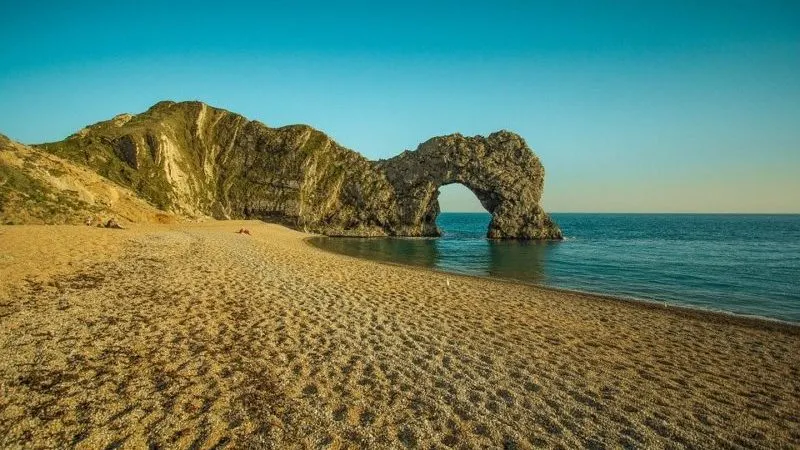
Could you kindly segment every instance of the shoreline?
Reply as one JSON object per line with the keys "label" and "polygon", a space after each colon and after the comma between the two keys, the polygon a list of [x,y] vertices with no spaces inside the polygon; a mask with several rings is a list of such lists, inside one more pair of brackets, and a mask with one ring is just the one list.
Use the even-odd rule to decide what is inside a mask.
{"label": "shoreline", "polygon": [[392,266],[396,266],[431,272],[458,277],[465,277],[531,287],[539,290],[583,296],[599,301],[610,301],[645,309],[666,312],[685,317],[696,318],[701,318],[710,322],[715,322],[722,320],[735,324],[756,328],[780,331],[792,334],[800,335],[800,322],[788,321],[771,317],[745,314],[721,310],[712,310],[694,306],[669,304],[659,300],[639,298],[551,286],[516,279],[485,275],[479,275],[453,272],[433,267],[359,257],[337,252],[315,244],[314,240],[320,238],[336,239],[338,238],[313,234],[303,239],[306,244],[318,250],[338,256]]}

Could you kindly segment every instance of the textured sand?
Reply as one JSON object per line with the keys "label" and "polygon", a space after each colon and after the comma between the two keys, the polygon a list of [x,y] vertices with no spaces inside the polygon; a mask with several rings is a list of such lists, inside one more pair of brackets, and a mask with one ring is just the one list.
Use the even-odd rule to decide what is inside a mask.
{"label": "textured sand", "polygon": [[[212,222],[201,224],[137,226],[125,231],[73,226],[0,226],[0,447],[159,448],[263,447],[400,448],[658,447],[793,448],[800,446],[800,333],[797,328],[642,306],[590,296],[370,262],[326,253],[303,242],[304,234],[257,222]],[[242,225],[253,232],[252,237],[234,234]]]}

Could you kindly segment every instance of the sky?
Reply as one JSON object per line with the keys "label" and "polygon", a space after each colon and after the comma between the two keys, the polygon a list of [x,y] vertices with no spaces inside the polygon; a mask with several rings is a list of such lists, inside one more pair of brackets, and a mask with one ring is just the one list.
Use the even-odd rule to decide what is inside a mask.
{"label": "sky", "polygon": [[[325,132],[341,144],[374,159],[390,157],[433,136],[454,133],[482,136],[503,128],[519,133],[542,160],[546,173],[543,205],[547,211],[563,212],[800,212],[800,1],[658,1],[334,2],[121,2],[105,0],[100,2],[1,2],[0,11],[0,133],[27,144],[59,140],[81,128],[123,112],[140,113],[159,100],[200,100],[275,126],[304,122]],[[479,203],[465,187],[443,186],[440,201],[443,211],[481,211]]]}

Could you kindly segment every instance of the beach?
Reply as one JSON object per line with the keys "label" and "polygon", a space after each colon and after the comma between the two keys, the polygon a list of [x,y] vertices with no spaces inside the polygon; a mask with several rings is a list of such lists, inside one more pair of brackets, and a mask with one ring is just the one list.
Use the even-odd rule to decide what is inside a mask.
{"label": "beach", "polygon": [[[800,446],[800,326],[640,303],[528,285],[368,261],[325,252],[304,241],[311,235],[258,221],[211,221],[154,225],[134,224],[123,230],[76,226],[0,226],[0,447],[155,448],[612,448],[792,448]],[[235,233],[245,227],[251,235]]]}

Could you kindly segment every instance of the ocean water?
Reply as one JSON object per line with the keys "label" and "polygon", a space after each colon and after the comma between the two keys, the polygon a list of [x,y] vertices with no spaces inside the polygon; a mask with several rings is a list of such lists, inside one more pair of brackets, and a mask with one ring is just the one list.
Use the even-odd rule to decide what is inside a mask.
{"label": "ocean water", "polygon": [[439,238],[317,238],[313,243],[327,250],[369,259],[423,266],[456,273],[511,279],[549,286],[726,312],[800,322],[800,215],[668,214],[592,214],[564,213],[552,215],[566,236],[566,241],[551,242],[492,241],[484,238],[491,216],[483,213],[441,213],[437,222],[444,234]]}

